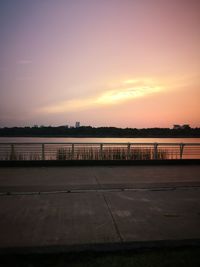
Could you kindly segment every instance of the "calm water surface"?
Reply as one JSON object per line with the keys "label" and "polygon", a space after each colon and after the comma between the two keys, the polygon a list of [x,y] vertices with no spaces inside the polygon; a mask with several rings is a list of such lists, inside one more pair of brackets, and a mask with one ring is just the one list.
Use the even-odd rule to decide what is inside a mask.
{"label": "calm water surface", "polygon": [[52,138],[46,137],[48,138],[32,137],[0,137],[0,143],[8,143],[12,142],[21,143],[41,143],[52,143],[56,142],[60,143],[64,142],[83,143],[129,143],[127,142],[134,143],[156,143],[154,142],[161,143],[200,143],[200,138],[67,138],[69,137],[63,138]]}

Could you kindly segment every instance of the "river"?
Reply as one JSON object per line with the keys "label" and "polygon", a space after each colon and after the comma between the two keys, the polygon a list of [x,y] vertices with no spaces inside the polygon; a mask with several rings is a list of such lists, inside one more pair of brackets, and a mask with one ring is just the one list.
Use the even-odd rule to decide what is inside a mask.
{"label": "river", "polygon": [[57,137],[0,137],[0,143],[51,143],[55,143],[53,142],[62,143],[92,143],[156,143],[200,143],[200,138],[85,138]]}
{"label": "river", "polygon": [[[15,137],[0,137],[0,160],[6,160],[11,158],[28,159],[42,159],[42,158],[55,160],[56,158],[63,159],[91,159],[99,159],[103,155],[108,159],[114,159],[114,157],[123,156],[130,158],[130,157],[137,158],[143,156],[153,159],[154,157],[155,149],[154,142],[159,144],[157,153],[161,158],[172,159],[177,159],[181,157],[185,159],[200,158],[200,138],[66,138],[59,138]],[[183,147],[180,143],[188,144]],[[194,143],[198,145],[190,145],[190,143]],[[133,145],[129,145],[126,143],[133,143]],[[162,144],[160,143],[166,143],[166,145]],[[110,145],[107,143],[113,143]],[[175,142],[178,145],[174,145]],[[71,143],[73,144],[66,144]],[[101,144],[94,144],[99,143]]]}

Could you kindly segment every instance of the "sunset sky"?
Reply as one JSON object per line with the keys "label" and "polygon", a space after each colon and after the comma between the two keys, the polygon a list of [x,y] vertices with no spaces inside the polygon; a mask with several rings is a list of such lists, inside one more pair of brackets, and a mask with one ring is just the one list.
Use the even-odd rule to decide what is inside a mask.
{"label": "sunset sky", "polygon": [[189,124],[193,127],[200,127],[200,0],[0,0],[0,127],[9,126],[58,125],[74,125],[76,121],[80,121],[82,125],[101,126],[132,127],[140,128],[151,127],[170,127],[174,124]]}

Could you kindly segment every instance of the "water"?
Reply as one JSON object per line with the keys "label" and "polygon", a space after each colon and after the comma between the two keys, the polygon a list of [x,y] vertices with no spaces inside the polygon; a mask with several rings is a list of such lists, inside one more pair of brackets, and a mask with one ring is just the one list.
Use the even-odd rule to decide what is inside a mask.
{"label": "water", "polygon": [[[11,158],[15,159],[34,160],[39,160],[43,158],[48,160],[63,159],[101,159],[103,154],[105,159],[126,159],[131,157],[134,159],[154,159],[155,148],[153,143],[166,143],[166,145],[159,144],[157,153],[160,159],[177,159],[181,157],[185,159],[200,158],[200,138],[66,138],[56,138],[18,137],[0,137],[0,160],[7,160]],[[196,143],[199,145],[186,145],[181,156],[180,154],[181,148],[180,143]],[[83,145],[79,144],[73,145],[66,143],[83,143]],[[127,143],[136,143],[136,145],[128,146]],[[103,143],[103,146],[93,143]],[[115,143],[111,145],[106,145],[106,143]],[[137,143],[143,143],[143,145],[137,145]],[[10,143],[16,143],[11,146]],[[175,143],[178,145],[169,145]],[[45,143],[45,145],[41,144]]]}
{"label": "water", "polygon": [[18,143],[55,143],[53,142],[61,143],[65,142],[80,143],[128,143],[156,143],[154,142],[161,143],[200,143],[200,138],[74,138],[68,137],[64,138],[56,137],[0,137],[0,143],[13,143],[11,142]]}

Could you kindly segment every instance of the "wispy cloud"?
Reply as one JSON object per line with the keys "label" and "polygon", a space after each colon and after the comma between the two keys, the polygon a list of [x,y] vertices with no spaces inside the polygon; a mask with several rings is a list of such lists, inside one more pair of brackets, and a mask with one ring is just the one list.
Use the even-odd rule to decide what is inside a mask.
{"label": "wispy cloud", "polygon": [[116,85],[115,89],[105,89],[102,93],[95,96],[81,99],[74,99],[66,101],[53,105],[41,108],[40,112],[49,114],[58,113],[70,112],[79,111],[90,108],[108,105],[114,105],[119,104],[123,102],[138,98],[143,97],[149,94],[155,93],[160,91],[164,88],[151,82],[147,83],[146,81],[132,80],[127,80],[119,83],[118,86]]}

